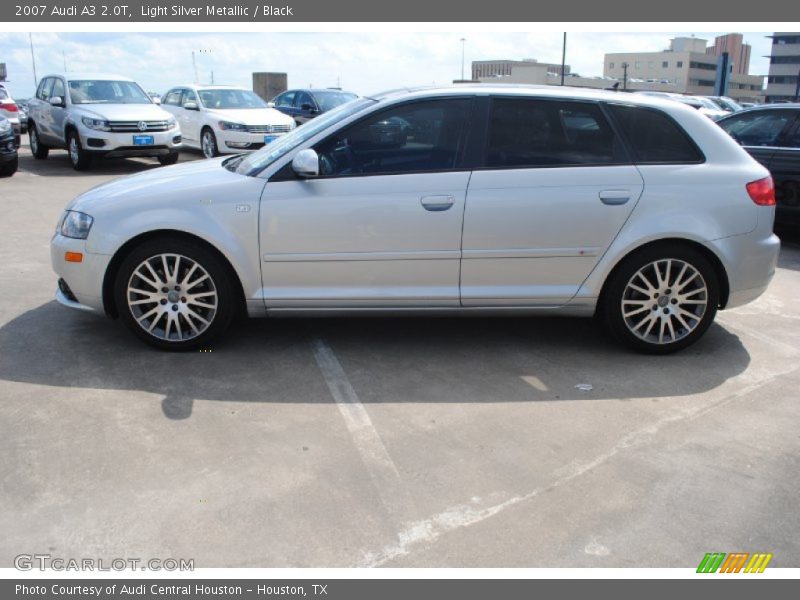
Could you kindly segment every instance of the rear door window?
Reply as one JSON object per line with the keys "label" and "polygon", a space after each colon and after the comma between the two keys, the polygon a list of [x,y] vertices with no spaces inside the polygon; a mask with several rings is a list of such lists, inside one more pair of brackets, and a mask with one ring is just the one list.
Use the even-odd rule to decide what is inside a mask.
{"label": "rear door window", "polygon": [[485,163],[488,168],[511,168],[609,165],[627,162],[624,150],[616,139],[613,131],[597,104],[585,102],[557,101],[523,98],[494,98],[491,103],[488,144]]}
{"label": "rear door window", "polygon": [[699,163],[704,160],[703,155],[685,131],[669,116],[660,110],[643,107],[611,104],[607,106],[629,142],[634,162],[640,164]]}

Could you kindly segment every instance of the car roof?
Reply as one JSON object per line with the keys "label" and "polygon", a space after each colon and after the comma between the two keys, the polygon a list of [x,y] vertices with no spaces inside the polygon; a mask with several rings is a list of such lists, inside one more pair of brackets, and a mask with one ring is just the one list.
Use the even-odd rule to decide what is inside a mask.
{"label": "car roof", "polygon": [[80,72],[70,72],[66,73],[52,73],[45,75],[42,79],[49,77],[60,77],[69,81],[80,80],[120,81],[135,82],[131,78],[119,75],[106,73]]}
{"label": "car roof", "polygon": [[223,90],[224,89],[240,90],[251,91],[244,87],[231,85],[207,85],[201,84],[194,83],[190,84],[187,84],[175,86],[169,89],[182,88],[187,88],[196,90],[217,89]]}
{"label": "car roof", "polygon": [[439,96],[454,96],[496,95],[576,100],[601,101],[628,104],[670,110],[679,110],[687,106],[670,98],[618,91],[562,86],[514,84],[455,84],[450,86],[433,86],[413,88],[402,88],[366,96],[372,100],[385,101],[407,98]]}
{"label": "car roof", "polygon": [[357,96],[358,95],[351,91],[335,88],[292,88],[281,93],[294,92],[305,92],[310,94],[323,93],[338,93],[349,94]]}

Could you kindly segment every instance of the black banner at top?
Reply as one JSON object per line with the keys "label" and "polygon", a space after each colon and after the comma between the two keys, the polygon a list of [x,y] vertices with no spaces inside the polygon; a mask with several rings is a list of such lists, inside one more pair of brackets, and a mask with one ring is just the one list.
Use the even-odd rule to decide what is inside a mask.
{"label": "black banner at top", "polygon": [[0,22],[215,22],[430,22],[694,22],[739,21],[743,22],[792,21],[798,12],[792,3],[784,0],[760,0],[756,2],[698,2],[691,0],[672,0],[668,2],[643,2],[639,0],[606,0],[602,2],[586,1],[581,3],[508,0],[455,0],[432,2],[428,0],[406,0],[390,2],[370,0],[45,0],[4,0],[0,5]]}

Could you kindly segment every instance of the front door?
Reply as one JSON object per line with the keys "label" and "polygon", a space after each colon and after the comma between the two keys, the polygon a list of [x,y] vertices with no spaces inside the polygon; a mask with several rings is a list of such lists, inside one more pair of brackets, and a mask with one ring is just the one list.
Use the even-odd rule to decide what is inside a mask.
{"label": "front door", "polygon": [[370,115],[326,138],[314,147],[320,157],[320,177],[313,179],[298,179],[285,167],[266,184],[261,202],[260,223],[263,293],[268,309],[293,308],[401,307],[408,306],[453,307],[459,306],[459,268],[461,235],[465,196],[470,173],[462,167],[466,123],[472,99],[427,100],[397,106]]}

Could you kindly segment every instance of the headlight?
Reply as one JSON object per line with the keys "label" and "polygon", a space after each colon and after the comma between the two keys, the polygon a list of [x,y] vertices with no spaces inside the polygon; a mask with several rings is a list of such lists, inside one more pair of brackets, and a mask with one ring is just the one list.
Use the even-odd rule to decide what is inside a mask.
{"label": "headlight", "polygon": [[93,223],[93,217],[84,213],[75,211],[66,211],[61,224],[60,231],[62,236],[75,239],[85,239],[87,238]]}
{"label": "headlight", "polygon": [[88,117],[82,117],[82,121],[85,126],[89,128],[94,130],[107,131],[111,131],[108,121],[100,119],[96,119]]}
{"label": "headlight", "polygon": [[247,126],[243,124],[225,121],[220,121],[218,124],[221,130],[243,131],[247,131]]}
{"label": "headlight", "polygon": [[9,132],[12,128],[11,122],[6,119],[2,119],[1,121],[0,119],[0,133],[5,133]]}
{"label": "headlight", "polygon": [[176,119],[174,117],[167,120],[167,126],[168,130],[170,130],[176,128],[178,124],[177,123]]}

